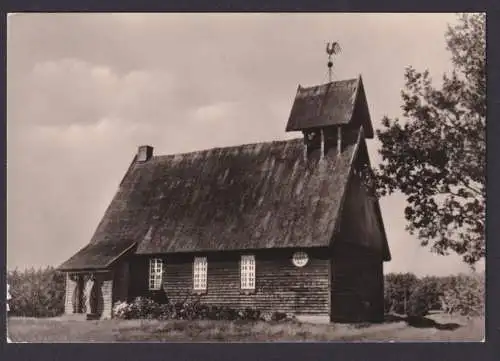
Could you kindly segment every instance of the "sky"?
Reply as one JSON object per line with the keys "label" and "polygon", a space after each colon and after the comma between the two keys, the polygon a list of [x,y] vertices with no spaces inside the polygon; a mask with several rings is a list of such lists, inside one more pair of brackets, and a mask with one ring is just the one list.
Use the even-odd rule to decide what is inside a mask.
{"label": "sky", "polygon": [[[328,82],[326,42],[340,42],[343,51],[334,61],[334,78],[339,80],[362,76],[374,129],[380,128],[382,116],[401,117],[400,91],[404,85],[404,68],[410,65],[420,70],[428,69],[437,81],[451,68],[450,55],[446,50],[444,35],[448,25],[457,21],[453,14],[129,14],[13,14],[8,17],[7,44],[7,268],[57,266],[88,243],[139,145],[152,144],[155,154],[168,154],[218,147],[299,137],[301,133],[285,133],[285,127],[298,84],[305,86]],[[469,270],[457,255],[441,256],[433,254],[405,230],[404,196],[394,195],[381,199],[382,213],[393,259],[384,266],[384,272],[412,272],[418,275],[444,275]],[[372,165],[379,162],[377,139],[367,141]]]}

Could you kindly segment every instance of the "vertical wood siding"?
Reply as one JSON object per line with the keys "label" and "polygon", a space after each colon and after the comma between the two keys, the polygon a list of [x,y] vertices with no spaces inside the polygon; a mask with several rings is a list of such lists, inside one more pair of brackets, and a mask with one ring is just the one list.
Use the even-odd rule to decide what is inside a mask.
{"label": "vertical wood siding", "polygon": [[375,322],[382,321],[384,313],[383,306],[383,277],[382,262],[375,256],[359,246],[349,245],[339,245],[334,248],[334,258],[332,264],[332,283],[331,320],[338,322]]}
{"label": "vertical wood siding", "polygon": [[128,258],[115,266],[114,270],[113,285],[113,296],[112,298],[113,304],[118,301],[127,301],[128,297],[130,281],[129,263]]}
{"label": "vertical wood siding", "polygon": [[369,197],[358,176],[354,174],[350,181],[343,209],[339,233],[334,243],[332,252],[331,305],[331,320],[339,322],[363,322],[367,321],[374,322],[382,321],[384,316],[383,302],[384,292],[383,265],[383,232],[380,224],[376,216],[374,200]]}
{"label": "vertical wood siding", "polygon": [[149,258],[147,257],[136,256],[131,258],[130,263],[130,277],[128,302],[130,302],[137,297],[141,296],[145,297],[147,296],[151,296],[148,290],[148,280]]}

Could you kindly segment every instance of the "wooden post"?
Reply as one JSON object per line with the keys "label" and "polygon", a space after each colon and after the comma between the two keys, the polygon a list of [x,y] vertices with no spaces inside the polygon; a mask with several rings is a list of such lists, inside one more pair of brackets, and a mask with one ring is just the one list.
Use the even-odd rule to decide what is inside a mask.
{"label": "wooden post", "polygon": [[321,150],[320,159],[321,161],[324,157],[325,146],[324,141],[324,133],[323,128],[320,129],[321,141]]}
{"label": "wooden post", "polygon": [[337,153],[340,155],[342,151],[342,129],[340,125],[337,129],[337,138],[338,136],[337,143]]}
{"label": "wooden post", "polygon": [[308,148],[307,141],[308,143],[308,135],[307,131],[303,131],[304,139],[304,146],[303,153],[304,161],[307,162]]}
{"label": "wooden post", "polygon": [[75,292],[77,283],[74,274],[66,273],[65,292],[65,311],[63,311],[67,314],[71,314],[75,313],[74,300],[75,296]]}
{"label": "wooden post", "polygon": [[85,288],[84,292],[85,296],[85,307],[87,315],[91,314],[94,310],[92,309],[93,303],[92,295],[92,291],[95,281],[94,275],[90,273],[89,278],[85,284]]}

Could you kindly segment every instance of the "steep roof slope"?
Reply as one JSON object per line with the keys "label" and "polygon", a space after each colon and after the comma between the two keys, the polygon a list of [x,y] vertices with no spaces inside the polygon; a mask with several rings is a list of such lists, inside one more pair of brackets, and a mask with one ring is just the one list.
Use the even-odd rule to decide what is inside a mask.
{"label": "steep roof slope", "polygon": [[[332,125],[337,125],[354,124],[356,129],[361,124],[364,129],[364,133],[367,138],[373,138],[373,131],[363,84],[361,77],[358,78],[331,82],[325,84],[308,87],[303,87],[299,85],[286,128],[286,131],[295,131]],[[359,116],[356,116],[355,110],[359,111]]]}
{"label": "steep roof slope", "polygon": [[115,240],[108,239],[95,243],[90,243],[81,249],[74,255],[60,266],[57,268],[62,271],[79,270],[89,270],[104,269],[108,267],[117,260],[124,254],[133,249],[136,244],[133,240]]}
{"label": "steep roof slope", "polygon": [[[60,269],[84,268],[90,265],[106,267],[110,260],[137,243],[136,253],[145,254],[204,251],[326,246],[330,244],[352,163],[358,143],[346,145],[341,154],[337,155],[336,149],[331,149],[322,162],[314,155],[306,163],[303,155],[304,147],[302,139],[288,140],[212,149],[183,154],[155,156],[145,163],[134,162],[129,169],[95,233],[90,244],[61,266]],[[98,259],[102,248],[108,250],[104,258]]]}

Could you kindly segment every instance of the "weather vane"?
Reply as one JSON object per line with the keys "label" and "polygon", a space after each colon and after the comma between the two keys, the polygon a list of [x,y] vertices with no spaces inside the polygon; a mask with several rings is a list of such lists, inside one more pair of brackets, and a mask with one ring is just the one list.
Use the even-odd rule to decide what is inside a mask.
{"label": "weather vane", "polygon": [[327,66],[328,64],[329,82],[333,81],[332,80],[332,68],[333,66],[332,55],[341,53],[341,48],[338,42],[331,42],[333,43],[328,42],[326,48],[326,52],[328,55],[328,61]]}

